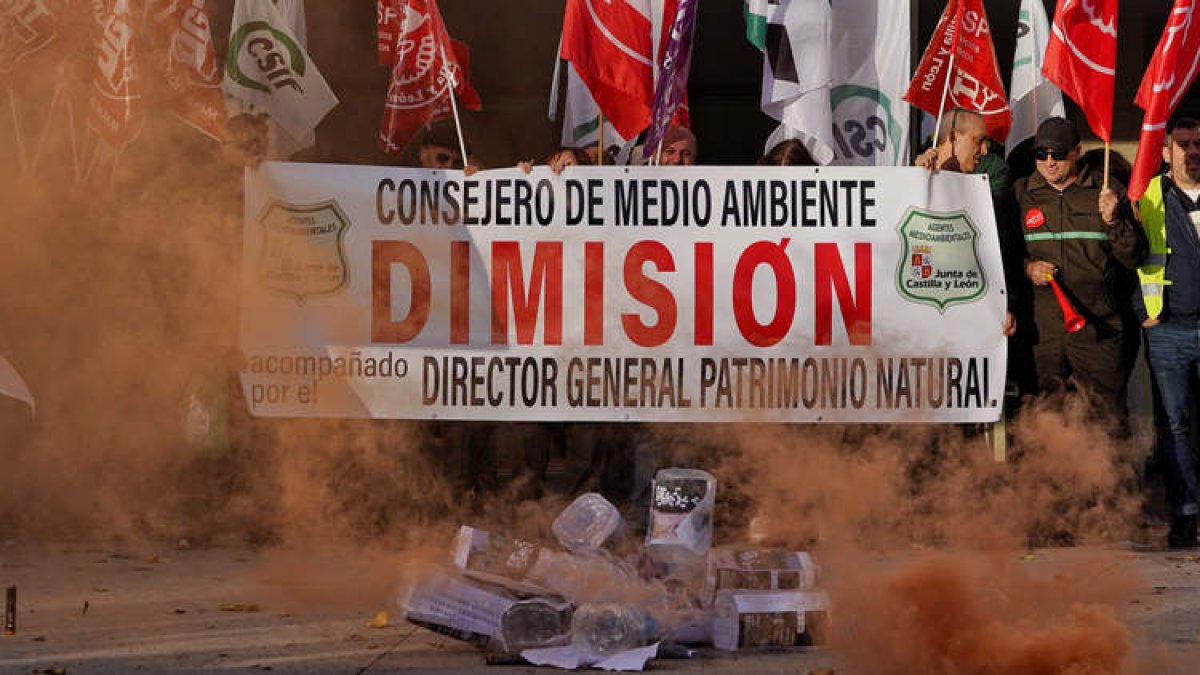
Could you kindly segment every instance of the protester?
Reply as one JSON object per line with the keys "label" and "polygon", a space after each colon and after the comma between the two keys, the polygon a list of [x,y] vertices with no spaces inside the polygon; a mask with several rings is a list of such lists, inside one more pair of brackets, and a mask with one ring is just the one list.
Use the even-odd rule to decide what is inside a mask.
{"label": "protester", "polygon": [[466,163],[464,164],[456,130],[451,123],[433,123],[425,128],[418,141],[418,163],[421,168],[447,170],[463,170],[466,175],[470,175],[484,168],[473,155],[469,144],[466,149],[468,154]]}
{"label": "protester", "polygon": [[621,149],[619,145],[608,145],[605,149],[603,154],[600,153],[599,143],[592,143],[577,149],[584,151],[587,155],[589,160],[588,164],[599,165],[613,165],[617,164],[617,157]]}
{"label": "protester", "polygon": [[[560,174],[566,166],[589,165],[594,163],[591,158],[585,150],[577,148],[561,147],[545,158],[542,163],[549,167],[553,173]],[[534,164],[533,160],[519,161],[517,165],[526,174],[530,173]]]}
{"label": "protester", "polygon": [[[1133,336],[1128,325],[1127,301],[1131,271],[1141,262],[1147,244],[1128,204],[1121,196],[1124,186],[1102,187],[1102,177],[1093,173],[1079,174],[1080,138],[1074,123],[1056,116],[1042,122],[1035,135],[1036,172],[1015,184],[1023,221],[1027,255],[1024,270],[1033,287],[1033,353],[1037,387],[1040,392],[1057,392],[1072,388],[1083,391],[1101,414],[1112,415],[1124,429],[1125,388],[1129,372],[1122,359],[1125,341]],[[1088,322],[1079,332],[1068,332],[1064,325],[1064,311],[1050,282],[1053,277],[1073,307]]]}
{"label": "protester", "polygon": [[819,166],[803,143],[798,139],[789,139],[780,142],[773,146],[769,152],[758,159],[755,164],[762,166]]}
{"label": "protester", "polygon": [[1200,362],[1200,344],[1197,340],[1197,329],[1200,325],[1200,239],[1196,238],[1200,222],[1200,120],[1182,117],[1169,122],[1163,156],[1168,165],[1167,175],[1154,177],[1138,203],[1140,219],[1148,240],[1149,252],[1138,272],[1142,287],[1134,296],[1134,308],[1145,330],[1148,361],[1161,399],[1164,420],[1159,425],[1159,450],[1171,520],[1167,543],[1173,549],[1197,547],[1197,477],[1190,437],[1191,380]]}
{"label": "protester", "polygon": [[[931,170],[950,171],[962,173],[974,173],[989,150],[986,125],[982,115],[977,112],[956,107],[942,118],[934,145],[916,158],[915,165]],[[1010,337],[1016,334],[1019,321],[1021,301],[1025,294],[1020,292],[1023,285],[1019,266],[1023,253],[1016,227],[1016,213],[1013,195],[1010,190],[992,194],[997,226],[997,231],[1008,291],[1008,311],[1001,329],[1004,335]]]}
{"label": "protester", "polygon": [[655,163],[662,166],[690,166],[695,164],[697,157],[697,140],[694,134],[688,128],[676,125],[671,125],[664,135],[661,145],[661,151],[656,150],[655,154],[657,158]]}

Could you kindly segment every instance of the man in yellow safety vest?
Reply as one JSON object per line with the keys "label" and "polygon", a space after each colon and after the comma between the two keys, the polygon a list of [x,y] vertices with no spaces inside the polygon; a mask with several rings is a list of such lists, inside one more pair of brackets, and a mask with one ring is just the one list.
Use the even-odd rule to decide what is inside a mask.
{"label": "man in yellow safety vest", "polygon": [[1189,382],[1200,366],[1200,120],[1180,118],[1169,122],[1163,155],[1170,168],[1165,175],[1154,177],[1138,204],[1140,217],[1151,251],[1138,271],[1141,292],[1135,295],[1134,307],[1144,326],[1148,360],[1159,393],[1165,419],[1159,420],[1159,449],[1172,519],[1167,546],[1176,549],[1197,547],[1197,471],[1189,436],[1191,395]]}

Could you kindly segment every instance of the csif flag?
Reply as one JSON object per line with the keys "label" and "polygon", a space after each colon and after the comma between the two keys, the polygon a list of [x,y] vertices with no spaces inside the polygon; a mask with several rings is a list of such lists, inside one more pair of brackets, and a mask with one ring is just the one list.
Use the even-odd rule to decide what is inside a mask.
{"label": "csif flag", "polygon": [[1161,152],[1167,121],[1196,78],[1200,55],[1200,29],[1199,21],[1200,0],[1175,0],[1164,32],[1160,39],[1137,93],[1135,103],[1145,111],[1138,148],[1129,187],[1129,199],[1136,200],[1142,196],[1150,180],[1158,171],[1162,157]]}
{"label": "csif flag", "polygon": [[1042,0],[1022,0],[1019,12],[1017,37],[1011,81],[1010,102],[1013,118],[1011,131],[1005,145],[1008,154],[1023,141],[1034,136],[1039,121],[1051,117],[1064,117],[1065,111],[1061,91],[1045,77],[1042,71],[1049,34],[1049,23]]}
{"label": "csif flag", "polygon": [[901,97],[909,83],[911,43],[909,22],[894,18],[911,16],[912,0],[838,0],[832,4],[833,16],[832,68],[833,84],[830,95],[833,114],[834,141],[838,164],[877,165],[905,165],[908,160],[908,134],[910,107]]}
{"label": "csif flag", "polygon": [[167,93],[167,104],[177,116],[206,135],[218,140],[223,136],[226,119],[226,114],[221,86],[221,73],[216,57],[210,30],[210,23],[205,0],[150,0],[148,7],[149,19],[153,28],[151,32],[150,54],[163,76]]}
{"label": "csif flag", "polygon": [[951,0],[942,14],[904,98],[917,107],[935,116],[945,110],[957,107],[978,112],[984,117],[990,139],[1002,142],[1007,138],[1012,122],[1007,99],[999,73],[988,20],[981,0]]}
{"label": "csif flag", "polygon": [[1106,141],[1111,141],[1116,58],[1117,20],[1118,11],[1117,0],[1058,0],[1042,72],[1083,110],[1091,128],[1097,136]]}
{"label": "csif flag", "polygon": [[832,80],[831,46],[832,14],[829,0],[747,0],[744,10],[747,39],[764,53],[761,108],[765,114],[781,122],[781,127],[770,138],[774,143],[787,138],[800,138],[816,162],[827,164],[834,159],[832,124],[833,118],[830,91]]}
{"label": "csif flag", "polygon": [[667,41],[662,53],[651,113],[651,122],[644,144],[644,156],[648,158],[653,155],[673,120],[687,126],[687,81],[690,70],[698,0],[671,0],[670,5],[674,5],[674,10],[667,8],[665,16],[674,18],[667,27]]}
{"label": "csif flag", "polygon": [[100,34],[97,44],[97,56],[89,105],[88,124],[106,144],[116,150],[121,150],[139,134],[144,123],[144,112],[135,49],[135,33],[129,0],[115,0],[108,12],[100,16]]}
{"label": "csif flag", "polygon": [[381,148],[390,153],[399,153],[423,125],[452,111],[451,95],[464,107],[473,110],[481,109],[480,98],[469,82],[469,53],[465,44],[450,39],[435,0],[409,0],[401,4],[402,15],[397,28],[394,59],[379,138]]}
{"label": "csif flag", "polygon": [[560,56],[570,62],[605,116],[624,138],[634,138],[650,124],[652,102],[654,95],[654,51],[650,0],[567,0],[564,18]]}
{"label": "csif flag", "polygon": [[237,0],[234,7],[223,85],[224,91],[236,112],[267,113],[283,132],[295,142],[310,136],[318,124],[338,100],[305,49],[303,38],[302,3],[285,0]]}

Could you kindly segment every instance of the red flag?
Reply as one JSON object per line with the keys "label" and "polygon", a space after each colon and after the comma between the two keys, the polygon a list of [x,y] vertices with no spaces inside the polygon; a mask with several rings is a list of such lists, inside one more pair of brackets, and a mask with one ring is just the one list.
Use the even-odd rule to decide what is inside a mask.
{"label": "red flag", "polygon": [[10,0],[0,12],[0,80],[6,79],[6,75],[15,69],[21,61],[51,45],[59,34],[65,10],[62,0],[47,2],[43,0]]}
{"label": "red flag", "polygon": [[1149,182],[1159,169],[1166,124],[1179,102],[1196,78],[1200,59],[1200,29],[1199,21],[1200,0],[1175,0],[1167,25],[1148,66],[1134,102],[1145,111],[1138,148],[1128,191],[1130,199],[1136,200],[1143,194]]}
{"label": "red flag", "polygon": [[153,0],[151,20],[154,27],[152,49],[152,59],[163,73],[167,91],[167,105],[184,121],[211,137],[218,140],[223,136],[226,118],[224,99],[221,87],[221,72],[216,59],[205,0]]}
{"label": "red flag", "polygon": [[570,61],[606,117],[624,138],[633,138],[649,125],[654,91],[652,60],[653,46],[649,0],[624,0],[617,2],[601,0],[568,0],[565,12],[562,36],[561,57]]}
{"label": "red flag", "polygon": [[379,64],[385,66],[393,66],[395,61],[394,57],[397,38],[400,32],[406,0],[377,0],[377,48]]}
{"label": "red flag", "polygon": [[1103,140],[1111,141],[1116,58],[1117,18],[1117,0],[1058,0],[1043,66],[1043,74],[1082,108],[1093,131]]}
{"label": "red flag", "polygon": [[469,82],[469,51],[465,44],[449,38],[435,0],[406,0],[396,44],[395,59],[380,132],[380,147],[391,153],[399,152],[423,125],[451,112],[450,90],[452,86],[459,105],[472,110],[480,110],[481,103],[478,95]]}
{"label": "red flag", "polygon": [[89,124],[109,146],[119,150],[135,138],[141,130],[144,119],[134,47],[134,29],[128,0],[115,0],[110,12],[104,17],[97,46],[97,59],[89,108]]}
{"label": "red flag", "polygon": [[[948,110],[954,107],[977,111],[983,115],[990,138],[1003,143],[1011,126],[1011,114],[999,72],[986,14],[981,0],[951,0],[944,11],[903,99],[936,116],[943,107]],[[947,77],[951,78],[947,88]]]}

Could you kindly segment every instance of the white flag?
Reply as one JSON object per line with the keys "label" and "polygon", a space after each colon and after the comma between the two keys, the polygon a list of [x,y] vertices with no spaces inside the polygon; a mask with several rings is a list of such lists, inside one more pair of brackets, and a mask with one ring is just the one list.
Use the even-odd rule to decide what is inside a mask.
{"label": "white flag", "polygon": [[1019,20],[1010,87],[1010,107],[1012,114],[1012,125],[1004,147],[1007,155],[1022,141],[1035,135],[1037,126],[1040,121],[1053,116],[1064,116],[1065,112],[1061,91],[1042,74],[1042,67],[1050,34],[1049,23],[1041,0],[1022,0],[1019,12]]}
{"label": "white flag", "polygon": [[829,0],[778,0],[774,2],[749,1],[746,6],[747,38],[764,52],[761,106],[764,113],[781,122],[785,129],[772,135],[772,139],[795,138],[802,140],[815,160],[821,164],[829,164],[834,158],[830,90],[832,81],[831,44],[832,13]]}
{"label": "white flag", "polygon": [[[599,139],[600,109],[584,83],[573,67],[567,67],[567,91],[563,116],[562,143],[563,147],[583,147],[596,144]],[[626,141],[619,135],[614,127],[606,121],[604,127],[604,145],[609,146],[624,146]]]}
{"label": "white flag", "polygon": [[227,97],[227,106],[230,116],[245,113],[267,113],[282,133],[280,138],[272,140],[273,156],[285,156],[312,143],[313,130],[338,100],[306,51],[303,2],[296,0],[237,0],[234,7],[223,87]]}
{"label": "white flag", "polygon": [[892,166],[908,164],[910,106],[901,98],[909,85],[911,0],[836,0],[833,4],[832,51],[833,86],[830,97],[833,110],[833,138],[837,164]]}
{"label": "white flag", "polygon": [[30,406],[31,410],[35,409],[35,404],[33,396],[29,389],[17,371],[4,356],[0,354],[0,395],[11,397],[24,402]]}

